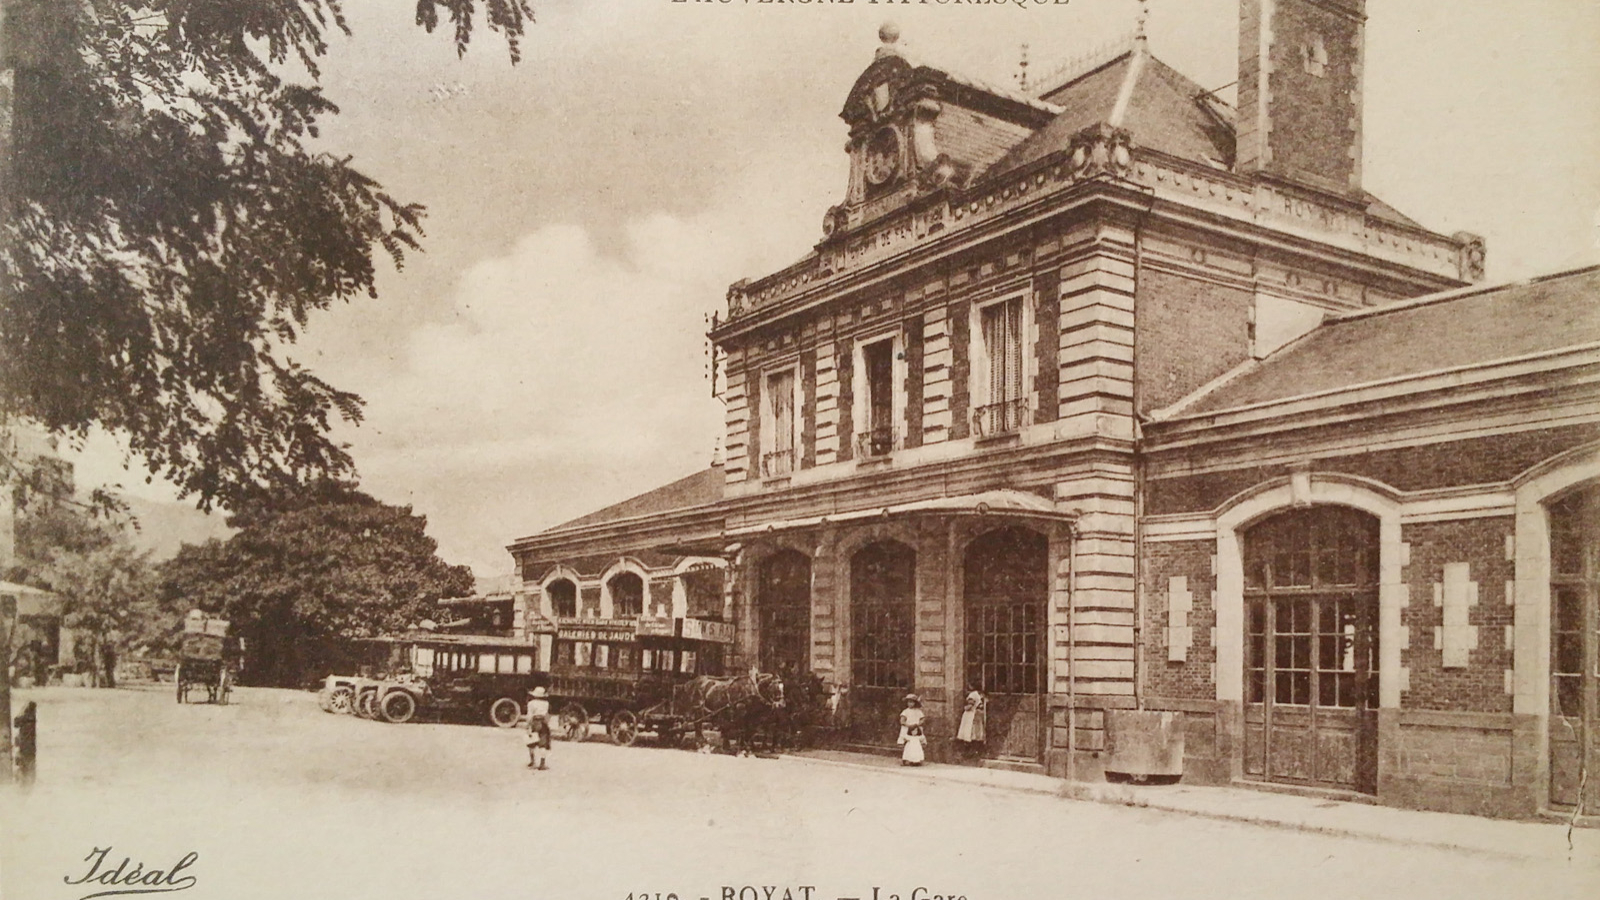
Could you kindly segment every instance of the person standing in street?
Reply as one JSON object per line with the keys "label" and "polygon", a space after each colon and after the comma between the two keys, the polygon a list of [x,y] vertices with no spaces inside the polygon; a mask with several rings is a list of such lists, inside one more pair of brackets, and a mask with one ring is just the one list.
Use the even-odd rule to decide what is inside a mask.
{"label": "person standing in street", "polygon": [[908,694],[905,698],[905,707],[899,715],[900,730],[898,742],[902,747],[902,765],[919,766],[923,764],[925,758],[924,745],[925,740],[924,729],[925,714],[921,708],[920,699],[916,694]]}
{"label": "person standing in street", "polygon": [[547,769],[546,757],[551,747],[551,730],[549,726],[549,717],[550,705],[546,688],[541,686],[531,690],[528,705],[527,736],[526,743],[529,753],[528,767],[537,770]]}
{"label": "person standing in street", "polygon": [[973,684],[965,698],[963,710],[955,739],[970,752],[974,753],[981,749],[986,739],[986,696]]}

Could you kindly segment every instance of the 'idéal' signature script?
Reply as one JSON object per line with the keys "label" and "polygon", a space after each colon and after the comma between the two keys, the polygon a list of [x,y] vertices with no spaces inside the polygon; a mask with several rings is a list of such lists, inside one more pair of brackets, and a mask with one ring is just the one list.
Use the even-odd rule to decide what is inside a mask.
{"label": "'id\u00e9al' signature script", "polygon": [[88,870],[76,879],[65,875],[63,881],[69,885],[83,885],[107,888],[82,895],[78,900],[123,895],[160,893],[180,891],[195,886],[196,876],[182,873],[197,861],[199,853],[190,851],[168,868],[147,867],[144,863],[126,856],[114,865],[107,863],[112,847],[103,848],[96,847],[83,859],[90,864]]}

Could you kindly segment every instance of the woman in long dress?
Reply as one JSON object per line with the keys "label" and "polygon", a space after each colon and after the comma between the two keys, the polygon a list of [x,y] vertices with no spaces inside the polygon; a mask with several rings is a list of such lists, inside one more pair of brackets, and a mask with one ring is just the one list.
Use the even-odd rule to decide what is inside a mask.
{"label": "woman in long dress", "polygon": [[986,696],[974,685],[966,696],[962,715],[958,729],[956,739],[970,750],[974,750],[982,746],[986,739]]}
{"label": "woman in long dress", "polygon": [[924,745],[925,741],[924,728],[925,714],[921,708],[920,699],[916,694],[908,694],[905,699],[905,707],[900,714],[899,720],[900,728],[898,741],[902,748],[902,765],[919,766],[923,764],[925,758]]}

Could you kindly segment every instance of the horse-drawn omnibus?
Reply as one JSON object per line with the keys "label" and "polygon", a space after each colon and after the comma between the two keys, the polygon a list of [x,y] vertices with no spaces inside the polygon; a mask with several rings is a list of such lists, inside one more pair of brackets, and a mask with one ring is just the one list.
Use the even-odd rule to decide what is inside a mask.
{"label": "horse-drawn omnibus", "polygon": [[560,618],[555,623],[550,671],[551,706],[558,716],[557,735],[578,742],[588,737],[591,721],[604,723],[609,737],[618,745],[631,746],[645,730],[670,740],[698,733],[702,726],[727,727],[731,715],[743,716],[747,710],[782,705],[782,686],[771,675],[724,676],[725,650],[735,641],[732,624],[693,618],[657,619],[592,619]]}

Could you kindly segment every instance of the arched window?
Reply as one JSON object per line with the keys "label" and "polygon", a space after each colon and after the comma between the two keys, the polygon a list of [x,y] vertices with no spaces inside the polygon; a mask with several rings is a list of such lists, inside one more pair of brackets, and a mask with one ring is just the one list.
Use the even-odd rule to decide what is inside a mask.
{"label": "arched window", "polygon": [[618,618],[635,618],[640,616],[643,610],[644,586],[642,578],[634,572],[622,571],[612,576],[607,583],[612,603],[612,616]]}
{"label": "arched window", "polygon": [[853,739],[870,744],[893,745],[898,734],[897,717],[904,694],[914,686],[915,644],[915,550],[895,541],[881,541],[865,546],[852,555],[850,562],[849,635],[851,686],[849,697],[849,724]]}
{"label": "arched window", "polygon": [[796,673],[810,671],[811,559],[804,554],[793,550],[783,550],[762,561],[758,572],[756,606],[759,635],[759,664],[762,671],[778,673]]}
{"label": "arched window", "polygon": [[965,661],[967,684],[989,695],[986,755],[1037,760],[1043,751],[1047,658],[1044,651],[1049,575],[1049,545],[1047,536],[1024,528],[1008,527],[987,533],[971,543],[964,557]]}
{"label": "arched window", "polygon": [[563,578],[554,580],[547,584],[545,589],[553,616],[558,617],[575,617],[577,613],[577,587],[572,581]]}

